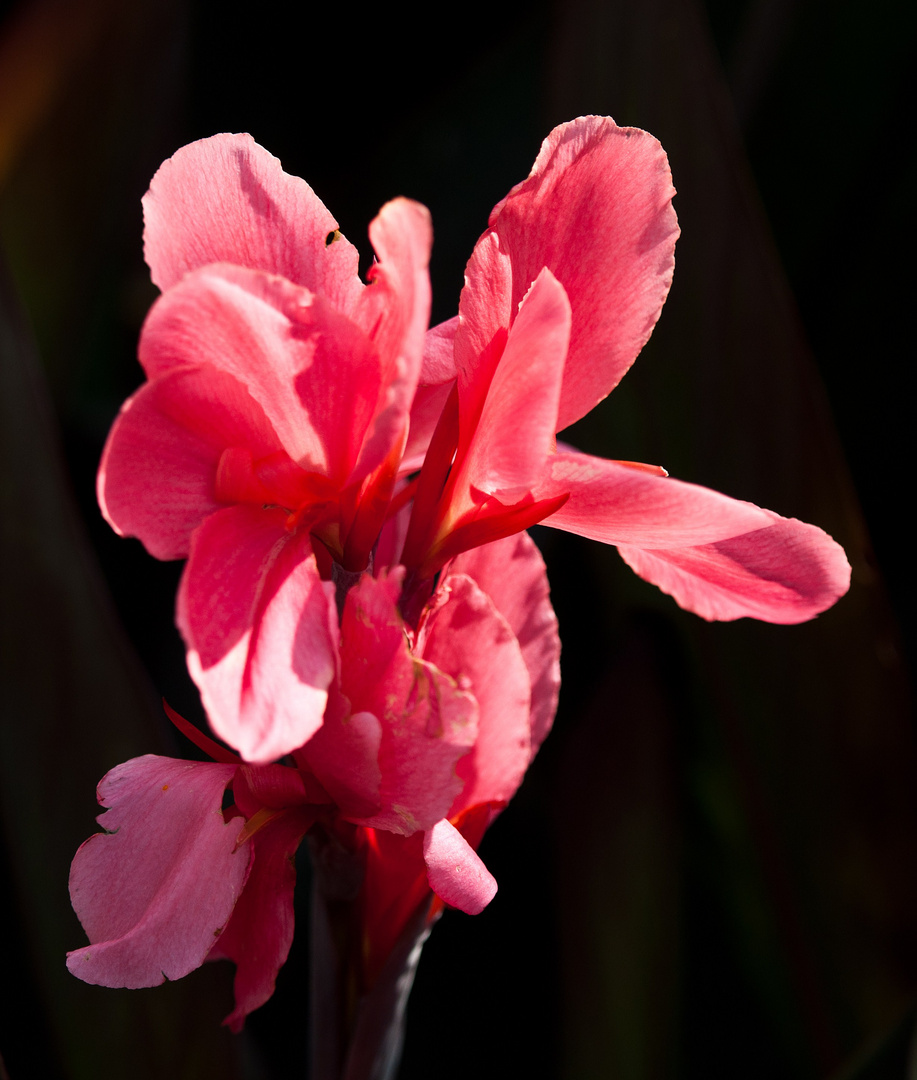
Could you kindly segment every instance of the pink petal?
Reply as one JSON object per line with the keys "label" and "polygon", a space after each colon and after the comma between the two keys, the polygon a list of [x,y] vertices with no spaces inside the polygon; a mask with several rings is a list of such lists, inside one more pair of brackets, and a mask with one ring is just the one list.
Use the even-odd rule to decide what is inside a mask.
{"label": "pink petal", "polygon": [[619,547],[620,554],[635,572],[673,597],[680,606],[711,621],[751,617],[778,624],[793,624],[809,620],[835,603],[849,588],[850,568],[842,548],[817,527],[766,512],[771,524],[766,527],[716,543],[665,550],[647,550],[625,545]]}
{"label": "pink petal", "polygon": [[377,717],[366,711],[352,713],[346,698],[338,694],[335,708],[330,701],[321,726],[301,752],[319,781],[340,809],[342,816],[350,820],[369,819],[380,812],[382,803],[379,755],[382,739],[382,725]]}
{"label": "pink petal", "polygon": [[444,819],[424,834],[423,852],[431,888],[447,903],[469,914],[479,914],[489,903],[497,892],[497,883],[477,854],[460,833],[449,821]]}
{"label": "pink petal", "polygon": [[[411,654],[395,602],[391,579],[381,581],[366,575],[348,595],[341,626],[341,684],[355,714],[369,712],[381,722],[381,741],[378,755],[380,812],[363,818],[347,815],[359,824],[404,834],[428,828],[444,816],[463,787],[456,764],[467,754],[477,735],[477,710],[474,698],[446,672]],[[339,742],[337,771],[344,778],[352,766],[347,758],[348,741]]]}
{"label": "pink petal", "polygon": [[[223,1022],[235,1032],[240,1031],[248,1014],[265,1003],[273,994],[277,975],[288,956],[294,933],[293,899],[296,876],[294,857],[305,833],[316,819],[314,810],[304,808],[285,811],[268,822],[252,837],[253,853],[251,873],[227,926],[213,947],[209,959],[227,958],[237,964],[234,982],[235,1007]],[[238,830],[240,817],[232,820]]]}
{"label": "pink petal", "polygon": [[517,790],[532,757],[531,730],[531,686],[528,671],[519,644],[507,622],[473,580],[460,574],[449,573],[438,599],[439,603],[426,620],[417,643],[423,657],[473,693],[479,709],[477,738],[472,753],[458,762],[458,772],[465,784],[448,811],[451,818],[466,808],[482,802],[507,802]]}
{"label": "pink petal", "polygon": [[511,267],[511,276],[481,277],[478,271],[488,269],[472,256],[465,289],[493,294],[493,331],[510,324],[525,293],[545,265],[564,286],[572,307],[572,329],[559,412],[558,431],[581,417],[613,389],[648,340],[671,285],[678,227],[671,201],[674,191],[666,155],[655,138],[637,129],[617,127],[609,117],[583,117],[554,129],[544,142],[529,177],[513,189],[491,214],[490,227],[498,242],[503,264]]}
{"label": "pink petal", "polygon": [[181,978],[203,962],[230,917],[247,878],[250,856],[249,844],[235,851],[239,823],[224,823],[221,807],[223,793],[235,771],[235,765],[185,762],[149,755],[126,762],[109,772],[98,787],[99,802],[108,809],[98,820],[106,831],[90,838],[77,852],[70,874],[71,902],[92,944],[68,954],[67,967],[85,982],[112,987],[142,988]]}
{"label": "pink petal", "polygon": [[433,386],[451,382],[456,378],[457,372],[454,353],[454,342],[459,323],[459,317],[455,316],[429,329],[426,334],[424,347],[420,380],[421,384]]}
{"label": "pink petal", "polygon": [[262,410],[242,385],[230,376],[212,369],[178,368],[145,385],[125,403],[109,435],[98,475],[98,497],[104,516],[120,535],[139,537],[153,556],[162,559],[184,558],[188,552],[191,533],[208,514],[220,508],[213,486],[222,451],[231,446],[246,446],[257,458],[278,451],[280,444]]}
{"label": "pink petal", "polygon": [[[543,269],[526,294],[486,392],[479,418],[469,414],[468,395],[460,397],[460,428],[475,430],[465,461],[466,479],[478,490],[512,501],[525,495],[540,477],[548,454],[553,451],[562,378],[570,332],[570,306],[563,288],[548,269]],[[460,390],[465,379],[460,377]]]}
{"label": "pink petal", "polygon": [[410,415],[409,434],[401,465],[402,473],[416,472],[421,468],[433,434],[453,387],[452,381],[432,386],[418,386],[413,401]]}
{"label": "pink petal", "polygon": [[723,540],[765,527],[771,522],[767,512],[749,503],[735,500],[706,488],[652,473],[643,468],[572,452],[558,454],[550,459],[545,481],[536,490],[536,498],[544,498],[565,491],[570,493],[567,502],[543,523],[610,544],[628,544],[646,548],[688,547]]}
{"label": "pink petal", "polygon": [[464,574],[473,579],[508,623],[519,644],[529,675],[531,686],[531,754],[532,758],[551,727],[556,710],[560,684],[560,643],[556,616],[550,601],[548,582],[543,560],[531,538],[523,532],[461,554],[450,565],[449,574]]}
{"label": "pink petal", "polygon": [[139,357],[150,378],[178,366],[208,366],[232,376],[242,384],[262,409],[290,457],[306,468],[344,482],[354,466],[365,434],[377,412],[380,389],[380,362],[374,345],[355,324],[334,310],[325,300],[280,278],[223,264],[192,272],[160,298],[149,313],[141,335]]}
{"label": "pink petal", "polygon": [[320,726],[336,664],[337,624],[332,585],[320,580],[306,535],[287,533],[285,511],[240,505],[213,513],[195,532],[178,599],[177,620],[187,645],[189,669],[201,692],[214,731],[250,762],[266,763],[300,747]]}
{"label": "pink petal", "polygon": [[145,226],[143,250],[154,282],[164,291],[178,282],[186,273],[211,263],[224,262],[277,274],[328,298],[339,310],[349,311],[363,289],[358,277],[358,253],[353,246],[336,232],[337,223],[306,182],[283,172],[280,162],[246,135],[220,134],[183,147],[159,168],[143,201]]}
{"label": "pink petal", "polygon": [[358,480],[377,467],[405,432],[420,373],[430,310],[430,287],[428,267],[432,240],[432,228],[429,211],[418,203],[400,197],[385,205],[371,224],[369,233],[378,261],[370,271],[371,287],[364,290],[353,317],[372,341],[378,353],[380,366],[379,394],[372,431],[368,433],[356,475]]}

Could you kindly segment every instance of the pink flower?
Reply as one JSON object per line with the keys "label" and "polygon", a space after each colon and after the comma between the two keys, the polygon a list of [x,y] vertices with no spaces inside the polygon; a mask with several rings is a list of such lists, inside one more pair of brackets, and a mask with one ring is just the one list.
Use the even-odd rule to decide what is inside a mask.
{"label": "pink flower", "polygon": [[160,168],[145,199],[145,252],[154,282],[164,290],[143,327],[138,354],[149,381],[126,403],[109,436],[97,485],[103,513],[118,532],[139,537],[157,558],[188,558],[178,603],[178,621],[187,645],[189,667],[201,691],[215,730],[251,761],[268,761],[300,746],[320,725],[335,664],[336,625],[330,562],[348,571],[364,570],[387,511],[406,442],[429,314],[428,258],[432,235],[426,209],[403,198],[385,205],[369,229],[378,260],[365,286],[357,275],[357,252],[337,231],[334,220],[306,183],[282,172],[280,163],[246,136],[222,135],[186,146]]}
{"label": "pink flower", "polygon": [[615,387],[645,344],[659,316],[672,279],[677,228],[668,162],[659,143],[643,131],[617,127],[609,118],[585,117],[556,128],[545,141],[530,175],[495,208],[469,262],[454,333],[455,388],[432,440],[420,475],[403,555],[421,604],[426,582],[457,553],[538,522],[616,545],[630,567],[706,620],[749,616],[781,624],[805,621],[831,606],[849,587],[850,568],[841,548],[820,529],[667,477],[660,467],[598,459],[557,445],[554,434],[581,417]]}
{"label": "pink flower", "polygon": [[[519,535],[459,557],[444,577],[416,632],[405,626],[397,610],[402,571],[360,579],[347,596],[341,621],[340,672],[331,687],[325,723],[309,742],[292,753],[293,764],[249,765],[173,717],[217,762],[191,763],[150,756],[134,759],[108,773],[98,788],[104,832],[91,837],[76,854],[71,873],[71,900],[92,944],[69,954],[67,967],[82,980],[107,986],[144,987],[181,977],[209,958],[227,957],[236,963],[235,1009],[225,1021],[238,1031],[248,1013],[267,1001],[292,942],[294,870],[291,859],[307,831],[318,825],[365,868],[355,931],[363,945],[358,981],[368,993],[411,918],[425,905],[432,920],[431,899],[477,914],[492,899],[497,885],[475,851],[486,828],[512,796],[553,720],[559,685],[559,641],[542,561],[528,536]],[[232,789],[233,808],[221,811],[227,789]]]}

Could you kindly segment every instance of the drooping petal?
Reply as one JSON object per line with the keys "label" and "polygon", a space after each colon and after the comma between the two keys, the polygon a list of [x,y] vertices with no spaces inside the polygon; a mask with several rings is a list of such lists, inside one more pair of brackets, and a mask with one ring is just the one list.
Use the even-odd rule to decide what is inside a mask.
{"label": "drooping petal", "polygon": [[780,624],[793,624],[809,620],[834,604],[849,589],[850,568],[842,548],[818,527],[767,512],[770,525],[717,543],[664,550],[643,549],[627,545],[618,546],[621,555],[636,573],[672,596],[680,606],[708,620],[731,620],[745,616]]}
{"label": "drooping petal", "polygon": [[262,409],[290,457],[303,466],[344,482],[356,462],[364,436],[377,411],[381,377],[377,349],[359,328],[320,297],[279,277],[223,264],[194,271],[160,298],[149,313],[141,334],[139,357],[150,379],[180,365],[207,366],[237,378]]}
{"label": "drooping petal", "polygon": [[497,494],[508,503],[525,495],[542,475],[545,459],[553,449],[561,384],[570,332],[570,306],[562,285],[544,268],[526,294],[488,387],[479,416],[470,415],[469,395],[460,396],[460,431],[474,425],[474,430],[464,463],[466,481],[486,494]]}
{"label": "drooping petal", "polygon": [[606,460],[575,452],[563,452],[549,459],[545,480],[536,490],[536,497],[540,498],[566,491],[570,496],[561,508],[545,520],[545,524],[610,544],[628,544],[648,548],[686,547],[723,540],[765,527],[770,523],[767,511],[700,486],[679,481],[630,464]]}
{"label": "drooping petal", "polygon": [[447,903],[469,914],[479,914],[493,898],[497,890],[497,883],[480,858],[458,830],[447,820],[442,820],[424,834],[423,852],[431,888]]}
{"label": "drooping petal", "polygon": [[256,457],[267,456],[280,449],[280,444],[262,409],[239,382],[225,373],[207,368],[177,368],[144,385],[125,403],[109,435],[98,474],[98,497],[104,516],[120,535],[139,537],[153,556],[162,559],[184,558],[188,552],[192,532],[208,514],[220,508],[214,488],[219,459],[226,448],[244,446]]}
{"label": "drooping petal", "polygon": [[457,769],[464,786],[449,809],[449,818],[478,803],[508,801],[516,791],[532,757],[531,730],[531,683],[521,649],[505,618],[471,578],[450,572],[444,581],[438,604],[426,620],[418,639],[418,650],[424,658],[472,692],[479,708],[477,737],[472,752],[458,762]]}
{"label": "drooping petal", "polygon": [[190,271],[212,263],[227,262],[284,276],[291,281],[329,298],[338,309],[347,312],[356,303],[362,288],[358,275],[358,252],[337,230],[337,223],[306,182],[284,172],[280,162],[245,134],[221,134],[185,146],[159,168],[144,199],[144,252],[153,280],[164,292]]}
{"label": "drooping petal", "polygon": [[286,512],[243,505],[225,508],[210,516],[195,533],[179,593],[177,620],[187,646],[189,669],[202,694],[214,731],[250,762],[268,762],[300,747],[319,728],[336,666],[337,623],[331,582],[321,582],[306,536],[285,531]]}
{"label": "drooping petal", "polygon": [[[381,738],[378,754],[380,812],[366,817],[347,816],[361,825],[406,834],[428,828],[445,815],[463,787],[457,766],[474,742],[478,730],[476,701],[450,674],[411,654],[396,603],[398,578],[375,579],[367,575],[348,594],[341,625],[341,686],[355,714],[367,712],[380,720]],[[346,753],[349,739],[342,738],[334,767],[343,780],[350,766]],[[327,734],[323,768],[332,764],[330,740],[337,729],[332,725]],[[316,773],[325,784],[325,773]]]}
{"label": "drooping petal", "polygon": [[[658,141],[644,131],[617,127],[609,117],[580,117],[553,130],[545,140],[531,172],[493,211],[489,223],[499,245],[498,276],[486,278],[494,259],[478,260],[473,256],[468,269],[466,290],[483,290],[493,297],[494,332],[515,318],[518,305],[542,268],[547,266],[566,289],[572,308],[572,328],[559,412],[558,431],[580,418],[615,387],[649,338],[671,285],[678,228],[671,200],[674,193],[667,158]],[[504,274],[507,263],[511,271],[509,281]]]}
{"label": "drooping petal", "polygon": [[[227,958],[237,965],[234,986],[235,1007],[223,1022],[234,1032],[240,1031],[248,1014],[265,1003],[273,994],[277,975],[287,958],[293,940],[294,926],[293,896],[296,877],[294,857],[305,833],[313,823],[316,815],[313,809],[302,807],[281,812],[255,833],[252,839],[253,853],[251,872],[226,928],[213,946],[209,959]],[[240,817],[232,820],[238,832]]]}
{"label": "drooping petal", "polygon": [[77,852],[70,874],[71,902],[92,944],[68,954],[68,970],[84,981],[104,986],[134,988],[153,986],[182,977],[202,963],[228,921],[246,881],[250,858],[250,844],[235,850],[239,824],[224,823],[221,807],[223,792],[235,773],[236,765],[188,762],[147,755],[118,766],[103,779],[98,790],[99,802],[108,809],[98,820],[106,831],[90,838]]}
{"label": "drooping petal", "polygon": [[517,640],[528,671],[531,685],[531,754],[532,758],[551,727],[556,710],[560,684],[560,642],[557,619],[550,601],[548,582],[543,560],[534,542],[525,532],[461,553],[451,564],[449,574],[464,574],[473,579],[507,621]]}

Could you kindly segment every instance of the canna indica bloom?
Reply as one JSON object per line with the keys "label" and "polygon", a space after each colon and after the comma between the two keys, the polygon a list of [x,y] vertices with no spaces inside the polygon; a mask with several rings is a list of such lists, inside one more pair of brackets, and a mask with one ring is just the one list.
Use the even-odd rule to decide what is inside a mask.
{"label": "canna indica bloom", "polygon": [[284,764],[250,765],[172,716],[215,761],[196,764],[148,755],[115,768],[98,785],[103,829],[80,848],[71,871],[71,900],[92,944],[69,954],[68,966],[81,980],[113,987],[144,987],[181,977],[212,957],[236,962],[235,1008],[225,1022],[238,1031],[246,1015],[267,1000],[293,940],[293,856],[306,833],[318,826],[361,868],[354,932],[361,943],[357,989],[368,994],[405,927],[417,912],[431,920],[444,903],[474,914],[484,909],[497,885],[475,851],[487,826],[512,797],[553,720],[559,685],[559,640],[541,558],[524,533],[463,556],[451,566],[415,632],[406,627],[397,609],[403,572],[363,577],[348,593],[342,613],[338,672],[331,686],[324,726]]}

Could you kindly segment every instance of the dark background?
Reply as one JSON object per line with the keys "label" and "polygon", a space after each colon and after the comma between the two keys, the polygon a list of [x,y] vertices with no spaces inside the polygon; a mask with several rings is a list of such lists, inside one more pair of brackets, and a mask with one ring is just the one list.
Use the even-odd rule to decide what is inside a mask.
{"label": "dark background", "polygon": [[0,1014],[0,1050],[11,1077],[302,1077],[306,1058],[306,934],[300,933],[273,999],[236,1039],[218,1025],[229,1008],[231,966],[213,965],[163,989],[129,992],[87,987],[66,975],[62,955],[85,940],[65,895],[69,858],[94,828],[93,784],[114,764],[143,752],[188,753],[161,717],[158,695],[195,718],[201,715],[171,616],[180,565],[160,564],[107,529],[94,502],[94,476],[105,435],[120,403],[142,380],[134,357],[139,324],[156,294],[142,261],[140,199],[156,167],[182,143],[220,131],[248,131],[316,190],[369,261],[366,226],[384,201],[401,193],[425,202],[434,219],[434,322],[455,314],[464,264],[492,206],[526,173],[551,126],[590,111],[654,132],[670,154],[682,229],[673,291],[651,342],[614,395],[567,436],[601,456],[661,463],[674,475],[821,525],[845,545],[855,573],[849,596],[805,627],[703,623],[633,576],[612,549],[540,528],[564,645],[562,698],[555,729],[516,799],[481,849],[501,888],[493,904],[475,919],[448,912],[427,944],[411,1003],[402,1076],[648,1079],[906,1077],[917,979],[917,769],[909,679],[916,633],[907,445],[911,412],[915,9],[903,0],[682,0],[471,3],[417,17],[394,5],[226,4],[188,0],[33,0],[9,7],[0,29],[0,372],[2,471],[0,802],[3,818],[3,975],[14,1000]]}

